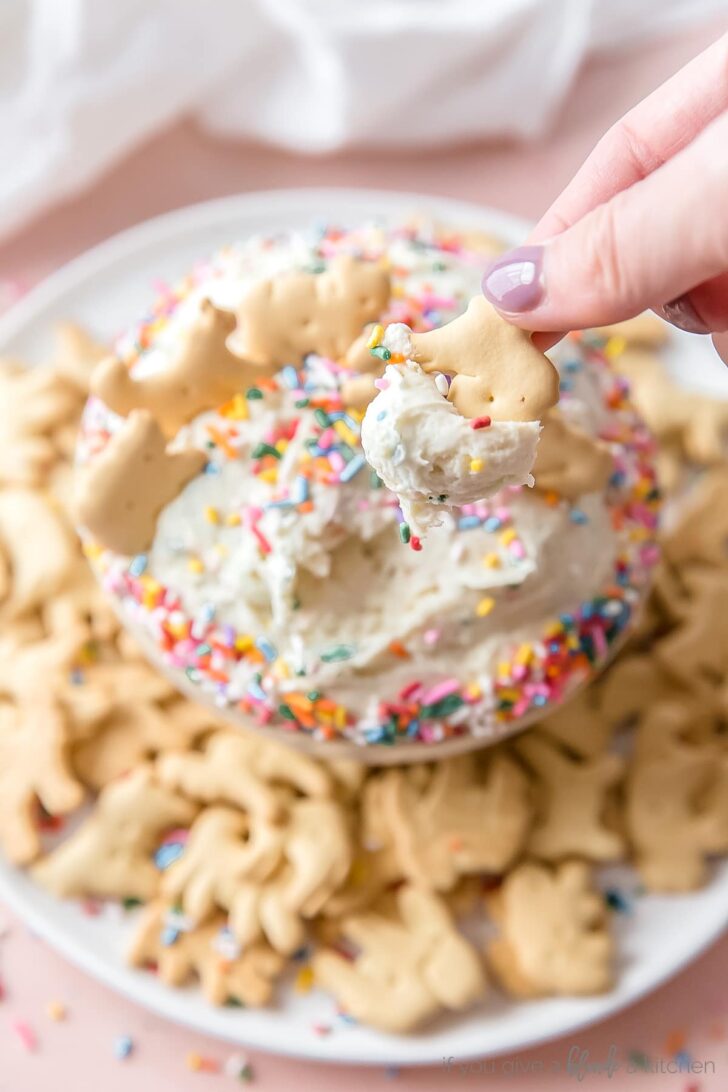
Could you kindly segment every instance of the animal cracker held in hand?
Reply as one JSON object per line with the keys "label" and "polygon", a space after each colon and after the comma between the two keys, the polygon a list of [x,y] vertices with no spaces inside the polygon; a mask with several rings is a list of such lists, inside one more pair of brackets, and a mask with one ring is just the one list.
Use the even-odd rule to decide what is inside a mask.
{"label": "animal cracker held in hand", "polygon": [[[369,405],[362,426],[362,441],[368,460],[384,483],[397,495],[407,524],[417,536],[442,523],[444,513],[487,498],[512,485],[533,485],[531,470],[536,457],[540,418],[558,398],[559,376],[552,363],[534,347],[528,334],[507,324],[482,298],[474,297],[463,315],[436,330],[418,334],[401,324],[390,325],[383,333],[380,347],[371,349],[391,361],[381,380],[372,381],[380,392]],[[364,393],[357,388],[352,393],[357,400]]]}

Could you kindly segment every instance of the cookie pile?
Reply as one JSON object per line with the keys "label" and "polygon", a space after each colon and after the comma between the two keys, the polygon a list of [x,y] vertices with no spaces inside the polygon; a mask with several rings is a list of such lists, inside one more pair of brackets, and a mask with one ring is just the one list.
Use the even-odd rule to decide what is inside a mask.
{"label": "cookie pile", "polygon": [[[259,736],[247,736],[184,699],[140,656],[102,596],[82,559],[68,514],[74,437],[92,366],[104,352],[81,330],[63,327],[56,355],[47,367],[30,370],[7,360],[0,368],[0,845],[7,857],[60,897],[97,898],[144,904],[129,955],[133,966],[151,968],[172,987],[197,979],[211,1004],[268,1005],[287,967],[309,949],[308,979],[332,994],[348,1017],[388,1031],[409,1031],[445,1010],[462,1010],[498,986],[515,998],[608,991],[614,980],[615,953],[606,904],[594,881],[599,864],[632,860],[648,891],[681,892],[706,882],[710,857],[728,851],[728,515],[728,470],[719,441],[726,408],[696,397],[665,398],[652,324],[618,331],[635,345],[623,358],[642,401],[687,493],[664,539],[664,556],[648,608],[624,651],[605,677],[525,735],[476,755],[402,768],[369,769],[352,762],[318,761]],[[493,937],[482,952],[458,926],[464,914],[490,919]]]}

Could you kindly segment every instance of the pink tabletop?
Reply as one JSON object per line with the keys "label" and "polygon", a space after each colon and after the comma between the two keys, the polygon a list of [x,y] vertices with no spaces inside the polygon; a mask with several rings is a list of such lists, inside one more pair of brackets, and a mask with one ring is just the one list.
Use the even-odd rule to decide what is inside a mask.
{"label": "pink tabletop", "polygon": [[[46,215],[0,247],[0,305],[62,263],[112,233],[168,209],[220,195],[285,186],[343,185],[415,190],[480,201],[522,215],[537,216],[562,187],[603,130],[630,105],[726,28],[713,25],[660,44],[648,52],[638,49],[615,60],[597,60],[585,71],[553,134],[531,146],[479,146],[398,156],[388,153],[385,164],[373,153],[362,152],[305,160],[274,150],[212,141],[185,123],[165,132],[119,165],[89,192]],[[471,1066],[391,1072],[307,1064],[261,1055],[251,1056],[252,1081],[263,1092],[286,1092],[290,1089],[359,1092],[400,1086],[440,1092],[448,1088],[490,1088],[493,1092],[560,1089],[574,1081],[587,1089],[608,1088],[717,1092],[728,1087],[728,946],[726,937],[660,991],[598,1027],[534,1050]],[[0,954],[0,1092],[98,1092],[123,1092],[130,1089],[183,1092],[240,1085],[225,1069],[239,1067],[238,1051],[147,1014],[69,966],[8,914],[4,914]],[[113,1045],[120,1036],[130,1036],[134,1050],[124,1061],[116,1058]],[[612,1046],[620,1065],[616,1072],[588,1072],[588,1065],[608,1066]],[[585,1068],[568,1069],[567,1060],[577,1047]],[[54,1021],[48,1011],[56,1004],[66,1007],[66,1019]],[[203,1058],[203,1070],[189,1068]],[[29,1031],[36,1043],[23,1042]]]}

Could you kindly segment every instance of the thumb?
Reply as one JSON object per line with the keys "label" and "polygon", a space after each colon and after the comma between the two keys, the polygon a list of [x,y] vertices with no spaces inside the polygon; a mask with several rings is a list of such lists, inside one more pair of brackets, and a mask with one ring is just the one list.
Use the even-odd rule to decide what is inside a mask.
{"label": "thumb", "polygon": [[564,232],[538,245],[522,247],[504,254],[486,270],[483,281],[484,296],[514,324],[536,331],[562,331],[621,321],[651,307],[658,307],[728,270],[728,206],[724,200],[728,172],[728,113],[724,113],[688,146],[654,172],[590,212]]}
{"label": "thumb", "polygon": [[722,360],[728,365],[728,333],[718,333],[713,335],[713,340],[715,348]]}

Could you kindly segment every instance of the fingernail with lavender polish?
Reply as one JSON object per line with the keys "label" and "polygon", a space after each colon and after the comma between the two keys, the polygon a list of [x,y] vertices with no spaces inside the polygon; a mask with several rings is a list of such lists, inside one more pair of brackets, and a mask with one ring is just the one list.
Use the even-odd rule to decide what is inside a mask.
{"label": "fingernail with lavender polish", "polygon": [[700,318],[687,293],[683,295],[663,305],[657,310],[667,321],[677,328],[690,333],[706,335],[711,331]]}
{"label": "fingernail with lavender polish", "polygon": [[530,311],[540,303],[544,295],[543,280],[543,246],[524,246],[507,252],[490,265],[483,276],[482,291],[487,300],[500,310],[509,313],[518,313]]}

